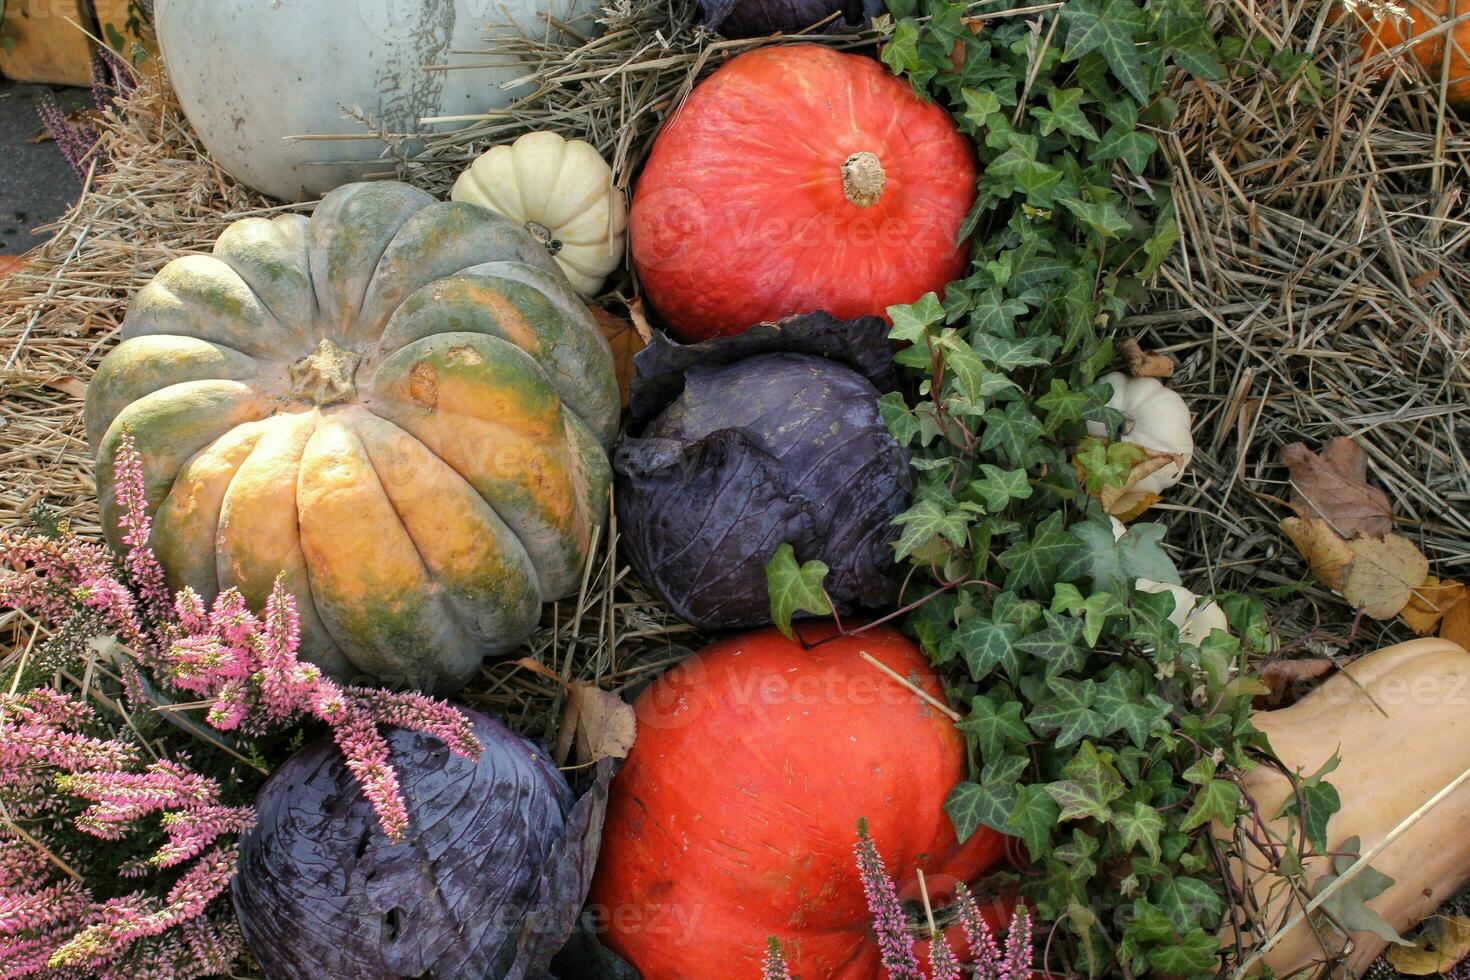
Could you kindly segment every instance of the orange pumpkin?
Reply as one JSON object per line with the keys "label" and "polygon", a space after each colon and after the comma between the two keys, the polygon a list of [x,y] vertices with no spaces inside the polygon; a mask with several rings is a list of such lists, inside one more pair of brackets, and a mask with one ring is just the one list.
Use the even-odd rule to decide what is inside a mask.
{"label": "orange pumpkin", "polygon": [[[1448,0],[1408,0],[1402,5],[1374,1],[1347,5],[1347,11],[1366,28],[1360,43],[1364,60],[1377,57],[1412,38],[1419,38],[1438,27],[1450,16]],[[1437,36],[1413,42],[1408,49],[1437,89],[1446,54],[1446,33],[1450,35],[1447,99],[1454,104],[1470,101],[1470,19]],[[1470,0],[1464,0],[1465,5],[1456,9],[1456,16],[1470,12]],[[1383,75],[1390,70],[1385,62],[1381,61]]]}
{"label": "orange pumpkin", "polygon": [[761,955],[769,935],[787,943],[793,973],[828,980],[877,980],[881,965],[853,855],[858,819],[865,817],[890,874],[906,897],[918,898],[916,870],[924,871],[931,896],[942,897],[959,880],[972,880],[1002,854],[1006,839],[984,827],[963,844],[957,842],[942,802],[966,769],[964,741],[949,719],[861,656],[864,651],[940,699],[943,688],[919,648],[896,631],[880,628],[841,638],[829,624],[801,628],[809,649],[770,628],[721,640],[670,670],[638,698],[638,739],[611,792],[599,868],[591,896],[592,910],[608,931],[604,941],[648,977],[660,980],[747,980],[761,975]]}
{"label": "orange pumpkin", "polygon": [[975,199],[976,165],[972,147],[943,108],[916,96],[910,86],[873,59],[806,44],[761,48],[738,56],[698,86],[661,132],[639,179],[630,215],[632,254],[644,293],[672,331],[687,342],[734,334],[760,322],[823,309],[843,319],[884,312],[888,306],[912,302],[964,274],[969,245],[956,242],[964,217]]}

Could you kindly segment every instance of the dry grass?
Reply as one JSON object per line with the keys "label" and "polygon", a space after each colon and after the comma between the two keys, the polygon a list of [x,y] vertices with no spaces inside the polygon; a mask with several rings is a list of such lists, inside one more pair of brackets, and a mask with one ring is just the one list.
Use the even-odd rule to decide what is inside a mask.
{"label": "dry grass", "polygon": [[[1329,6],[1317,0],[1260,4],[1237,0],[1219,8],[1228,30],[1266,48],[1222,85],[1183,84],[1179,118],[1164,143],[1174,176],[1183,246],[1163,270],[1157,308],[1129,318],[1121,327],[1179,356],[1183,368],[1174,383],[1196,411],[1196,452],[1192,482],[1172,494],[1162,519],[1172,524],[1171,539],[1201,590],[1256,589],[1299,582],[1308,572],[1277,529],[1288,490],[1280,449],[1298,439],[1315,448],[1337,434],[1356,438],[1369,453],[1371,475],[1395,500],[1399,531],[1421,545],[1439,576],[1470,578],[1470,223],[1465,220],[1470,178],[1470,129],[1440,105],[1438,86],[1406,63],[1380,84],[1361,61],[1352,24],[1326,25]],[[1290,637],[1320,624],[1341,633],[1352,616],[1340,600],[1316,587],[1276,608],[1277,625]],[[1262,64],[1283,48],[1309,55],[1301,70]],[[1401,627],[1374,626],[1366,640],[1406,636]]]}

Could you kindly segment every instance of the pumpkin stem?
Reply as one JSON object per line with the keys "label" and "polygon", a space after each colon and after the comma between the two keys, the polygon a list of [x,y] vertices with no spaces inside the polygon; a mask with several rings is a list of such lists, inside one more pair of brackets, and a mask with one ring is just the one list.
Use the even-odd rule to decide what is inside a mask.
{"label": "pumpkin stem", "polygon": [[880,200],[886,182],[886,174],[877,156],[869,151],[859,151],[849,156],[840,167],[844,193],[848,201],[860,208],[870,207]]}
{"label": "pumpkin stem", "polygon": [[549,229],[544,225],[531,219],[525,223],[524,228],[538,243],[545,247],[550,255],[555,256],[562,249],[562,242],[554,237]]}
{"label": "pumpkin stem", "polygon": [[354,377],[361,355],[343,349],[330,339],[324,337],[313,352],[300,358],[289,366],[293,395],[311,401],[320,407],[348,400],[355,394]]}

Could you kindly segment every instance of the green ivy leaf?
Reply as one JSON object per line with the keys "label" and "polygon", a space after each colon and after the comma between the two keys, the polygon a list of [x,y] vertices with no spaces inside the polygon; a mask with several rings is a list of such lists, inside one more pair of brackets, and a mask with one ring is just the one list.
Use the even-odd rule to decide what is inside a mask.
{"label": "green ivy leaf", "polygon": [[[1329,922],[1338,924],[1350,933],[1360,931],[1370,932],[1391,943],[1409,945],[1377,912],[1366,906],[1368,902],[1387,891],[1394,883],[1394,879],[1368,865],[1357,872],[1319,907],[1329,916]],[[1347,852],[1333,857],[1333,873],[1319,877],[1314,884],[1314,894],[1320,894],[1348,871],[1357,861],[1352,855],[1359,853],[1360,841],[1356,836],[1343,842],[1339,850]]]}
{"label": "green ivy leaf", "polygon": [[1057,827],[1059,810],[1056,804],[1042,787],[1034,785],[1021,785],[1016,788],[1016,805],[1006,822],[1006,831],[1021,838],[1033,860],[1040,860],[1052,851],[1051,834]]}
{"label": "green ivy leaf", "polygon": [[1150,898],[1167,917],[1178,933],[1186,933],[1202,927],[1213,928],[1224,909],[1224,902],[1212,887],[1203,880],[1186,876],[1174,876],[1166,879],[1150,890]]}
{"label": "green ivy leaf", "polygon": [[1046,627],[1025,637],[1017,645],[1023,651],[1041,659],[1047,663],[1047,671],[1051,674],[1079,670],[1085,661],[1085,652],[1077,645],[1083,634],[1083,621],[1067,616],[1060,616],[1050,610],[1046,610],[1043,615]]}
{"label": "green ivy leaf", "polygon": [[1180,825],[1180,830],[1186,832],[1216,820],[1228,826],[1233,824],[1241,803],[1241,792],[1234,783],[1224,779],[1212,778],[1204,782],[1195,798],[1194,803]]}
{"label": "green ivy leaf", "polygon": [[1156,809],[1141,801],[1135,801],[1131,810],[1125,809],[1113,814],[1112,824],[1119,832],[1121,843],[1126,851],[1140,846],[1152,861],[1158,862],[1161,856],[1160,837],[1166,826],[1164,819]]}
{"label": "green ivy leaf", "polygon": [[799,611],[821,616],[830,615],[833,610],[822,585],[829,570],[825,563],[813,560],[798,565],[793,548],[790,544],[782,543],[768,562],[765,569],[773,623],[788,639],[793,637],[791,623],[793,615]]}
{"label": "green ivy leaf", "polygon": [[990,760],[1003,756],[1008,742],[1027,743],[1031,738],[1031,731],[1022,720],[1020,703],[1012,701],[1002,703],[992,696],[985,695],[972,698],[970,714],[956,726],[975,737],[983,759]]}
{"label": "green ivy leaf", "polygon": [[939,501],[930,497],[918,501],[906,511],[894,519],[894,523],[903,529],[899,540],[895,545],[895,560],[900,561],[927,545],[938,535],[959,548],[968,542],[969,521],[964,511],[948,509]]}
{"label": "green ivy leaf", "polygon": [[1197,928],[1188,931],[1181,937],[1163,946],[1150,950],[1147,955],[1149,965],[1161,974],[1181,977],[1216,974],[1218,966],[1219,941],[1203,930]]}
{"label": "green ivy leaf", "polygon": [[1140,104],[1148,104],[1151,96],[1136,43],[1147,27],[1144,11],[1130,0],[1070,0],[1060,13],[1067,29],[1065,59],[1071,61],[1095,51],[1102,55],[1117,78]]}
{"label": "green ivy leaf", "polygon": [[1041,122],[1040,133],[1044,135],[1061,132],[1095,141],[1099,136],[1080,108],[1086,96],[1081,88],[1056,89],[1052,88],[1046,92],[1049,108],[1033,107],[1029,113]]}
{"label": "green ivy leaf", "polygon": [[1145,578],[1171,584],[1181,584],[1178,572],[1161,546],[1165,531],[1162,525],[1135,522],[1120,538],[1115,539],[1112,527],[1104,518],[1095,518],[1074,526],[1070,533],[1080,546],[1080,563],[1075,570],[1092,580],[1094,587],[1121,594],[1131,594],[1136,579]]}
{"label": "green ivy leaf", "polygon": [[1104,727],[1102,718],[1093,708],[1096,692],[1096,682],[1092,680],[1075,681],[1065,678],[1052,677],[1047,679],[1046,684],[1053,697],[1041,703],[1025,719],[1032,729],[1040,734],[1055,734],[1054,744],[1058,749],[1090,737],[1099,737]]}
{"label": "green ivy leaf", "polygon": [[[886,311],[893,325],[889,334],[890,339],[925,346],[930,333],[929,328],[943,320],[944,312],[935,293],[929,292],[911,304],[888,307]],[[894,46],[890,43],[885,50]]]}
{"label": "green ivy leaf", "polygon": [[972,678],[978,681],[984,680],[998,667],[1003,668],[1010,679],[1015,680],[1022,674],[1022,668],[1016,644],[1021,635],[1021,628],[1014,623],[994,622],[981,616],[975,616],[961,624],[954,632],[952,642],[964,660]]}
{"label": "green ivy leaf", "polygon": [[993,513],[1000,513],[1014,500],[1022,500],[1032,497],[1033,489],[1025,471],[1019,469],[1007,470],[989,463],[980,465],[981,478],[970,482],[970,487],[982,500],[987,510]]}
{"label": "green ivy leaf", "polygon": [[1145,696],[1138,678],[1124,670],[1116,670],[1097,686],[1094,707],[1103,720],[1103,736],[1109,736],[1122,731],[1136,748],[1142,748],[1147,744],[1149,735],[1168,718],[1169,704],[1151,694]]}
{"label": "green ivy leaf", "polygon": [[1108,805],[1124,793],[1125,787],[1121,777],[1111,763],[1101,755],[1090,741],[1083,741],[1077,752],[1063,769],[1064,779],[1046,785],[1044,789],[1058,806],[1060,820],[1094,819],[1103,823],[1109,822],[1114,815]]}
{"label": "green ivy leaf", "polygon": [[1040,521],[1031,537],[1017,541],[998,557],[998,562],[1008,573],[1005,582],[1005,590],[1016,592],[1027,590],[1042,593],[1059,578],[1058,571],[1065,565],[1075,564],[1083,553],[1075,536],[1062,526],[1062,513],[1057,511]]}

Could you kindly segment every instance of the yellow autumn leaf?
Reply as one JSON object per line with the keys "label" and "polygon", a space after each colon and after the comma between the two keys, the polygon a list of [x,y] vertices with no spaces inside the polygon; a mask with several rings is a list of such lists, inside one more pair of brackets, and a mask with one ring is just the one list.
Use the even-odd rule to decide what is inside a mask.
{"label": "yellow autumn leaf", "polygon": [[1444,614],[1440,624],[1439,637],[1457,643],[1470,652],[1470,594],[1460,600]]}
{"label": "yellow autumn leaf", "polygon": [[1414,590],[1408,603],[1399,614],[1406,624],[1419,635],[1424,636],[1433,634],[1446,613],[1469,594],[1462,583],[1452,580],[1442,580],[1434,576],[1429,576],[1422,585]]}
{"label": "yellow autumn leaf", "polygon": [[1354,558],[1340,590],[1346,600],[1371,618],[1382,620],[1393,618],[1408,604],[1415,588],[1425,582],[1429,572],[1428,560],[1413,542],[1394,533],[1380,537],[1361,535],[1346,542]]}
{"label": "yellow autumn leaf", "polygon": [[1354,559],[1354,554],[1346,542],[1323,519],[1291,517],[1281,521],[1280,527],[1306,561],[1310,569],[1319,582],[1331,589],[1340,590],[1345,582],[1348,570]]}

